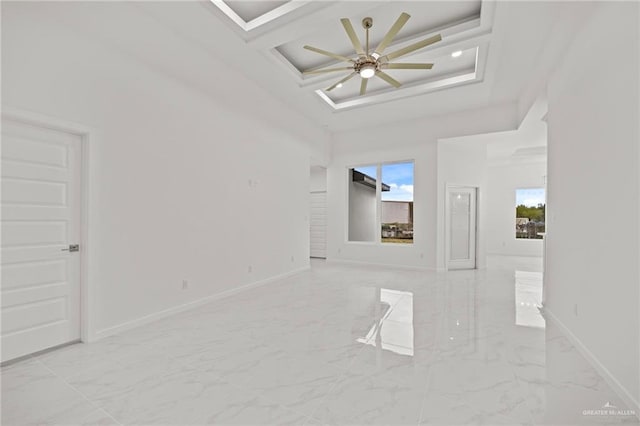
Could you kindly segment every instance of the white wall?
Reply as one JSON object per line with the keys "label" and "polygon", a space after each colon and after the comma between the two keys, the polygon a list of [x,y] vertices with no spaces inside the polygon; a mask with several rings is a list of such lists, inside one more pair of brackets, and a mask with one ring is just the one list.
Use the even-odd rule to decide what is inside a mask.
{"label": "white wall", "polygon": [[486,240],[487,204],[486,200],[487,184],[487,146],[485,142],[473,136],[469,138],[462,137],[442,140],[438,142],[438,185],[437,192],[439,208],[437,214],[437,237],[438,241],[437,256],[438,269],[446,269],[445,235],[446,231],[446,189],[448,185],[456,185],[477,187],[476,250],[477,268],[484,268],[486,264]]}
{"label": "white wall", "polygon": [[326,168],[317,166],[311,166],[310,171],[310,192],[321,192],[327,190],[327,173]]}
{"label": "white wall", "polygon": [[516,240],[514,232],[515,224],[515,188],[545,187],[547,130],[542,118],[547,111],[547,101],[545,96],[540,96],[526,115],[517,130],[444,139],[438,141],[438,198],[443,208],[438,211],[438,239],[439,243],[438,260],[439,269],[445,267],[444,241],[445,235],[445,189],[447,184],[475,186],[479,188],[478,199],[478,238],[477,249],[478,267],[486,267],[486,254],[542,257],[542,240]]}
{"label": "white wall", "polygon": [[[377,128],[367,129],[366,137],[359,131],[339,133],[333,136],[332,147],[332,160],[327,170],[328,178],[329,231],[328,238],[328,259],[357,261],[391,265],[433,268],[437,268],[437,217],[439,209],[438,190],[438,157],[437,140],[443,138],[508,130],[513,130],[517,127],[515,105],[509,104],[427,119],[397,123]],[[348,184],[347,176],[348,168],[355,165],[414,160],[414,244],[393,245],[377,242],[369,244],[347,242],[348,200],[347,192]]]}
{"label": "white wall", "polygon": [[[246,284],[309,266],[308,213],[310,145],[324,137],[324,131],[310,125],[306,119],[277,102],[256,85],[218,64],[221,73],[236,76],[225,81],[225,90],[235,88],[236,102],[216,99],[157,72],[48,18],[35,3],[2,3],[2,105],[43,114],[92,127],[89,165],[90,179],[89,229],[90,283],[95,288],[93,313],[96,330],[107,332],[111,328],[151,314]],[[253,110],[273,111],[271,119],[255,118]],[[181,290],[182,279],[189,279],[190,289]],[[229,106],[249,102],[243,111]]]}
{"label": "white wall", "polygon": [[544,148],[545,140],[540,138],[537,133],[524,130],[445,139],[438,141],[438,200],[442,208],[438,210],[438,253],[437,264],[439,269],[445,268],[446,256],[445,249],[445,197],[447,184],[454,185],[474,186],[478,188],[477,225],[477,266],[481,268],[486,267],[486,256],[489,254],[542,257],[542,240],[517,240],[514,233],[515,223],[515,188],[544,187],[544,175],[546,175],[546,155],[533,155],[515,159],[512,154],[522,148]]}
{"label": "white wall", "polygon": [[[635,403],[635,409],[640,412],[639,329],[639,242],[638,238],[639,196],[638,172],[640,168],[638,150],[640,133],[638,128],[639,62],[638,3],[599,2],[594,14],[576,34],[573,44],[548,85],[549,110],[548,115],[548,222],[546,273],[546,303],[548,308],[584,346]],[[594,66],[594,57],[601,66]]]}
{"label": "white wall", "polygon": [[527,188],[546,188],[545,180],[547,161],[547,127],[543,119],[548,109],[546,96],[540,96],[532,106],[517,131],[494,135],[487,145],[488,170],[487,205],[487,254],[536,257],[543,257],[543,240],[515,239],[515,219],[516,189]]}
{"label": "white wall", "polygon": [[516,189],[527,188],[545,188],[544,177],[546,173],[546,161],[542,161],[516,163],[510,162],[506,164],[494,165],[488,168],[487,179],[487,213],[486,217],[487,231],[487,250],[488,254],[541,257],[543,253],[542,240],[515,239],[515,223]]}
{"label": "white wall", "polygon": [[[435,232],[435,195],[431,192],[435,190],[435,143],[424,143],[423,146],[409,147],[387,150],[358,152],[350,154],[342,153],[334,156],[328,170],[329,229],[328,236],[328,259],[359,261],[392,265],[415,266],[425,266],[427,260],[435,255],[429,251],[436,245],[430,243],[430,236]],[[355,243],[347,241],[349,211],[348,206],[348,190],[350,186],[348,176],[349,167],[361,164],[376,164],[382,162],[414,160],[414,244],[392,245],[376,241],[372,243]],[[375,215],[375,191],[372,190],[374,211]],[[433,224],[428,223],[433,216]],[[434,202],[430,203],[431,198]]]}

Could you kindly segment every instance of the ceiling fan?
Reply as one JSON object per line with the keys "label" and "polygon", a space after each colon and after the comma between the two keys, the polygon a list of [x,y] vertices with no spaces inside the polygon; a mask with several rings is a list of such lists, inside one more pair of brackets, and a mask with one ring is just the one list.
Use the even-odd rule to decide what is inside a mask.
{"label": "ceiling fan", "polygon": [[402,13],[372,53],[369,48],[369,30],[373,25],[373,20],[370,16],[362,19],[362,25],[366,32],[366,43],[364,49],[357,36],[349,19],[342,17],[341,22],[358,56],[354,59],[310,46],[304,45],[305,49],[342,61],[351,63],[349,67],[319,68],[303,71],[303,74],[317,74],[337,72],[351,70],[350,74],[325,90],[330,91],[338,87],[358,74],[361,78],[360,95],[365,95],[368,81],[372,76],[377,76],[396,88],[401,87],[400,83],[382,70],[389,69],[429,69],[433,68],[433,63],[394,63],[388,62],[442,40],[440,33],[385,55],[382,54],[393,39],[406,23],[411,16],[406,13]]}

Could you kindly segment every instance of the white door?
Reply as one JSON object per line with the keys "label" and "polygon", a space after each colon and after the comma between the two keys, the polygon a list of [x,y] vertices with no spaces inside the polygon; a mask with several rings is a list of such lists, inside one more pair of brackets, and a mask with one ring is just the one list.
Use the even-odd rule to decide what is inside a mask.
{"label": "white door", "polygon": [[446,203],[447,209],[446,229],[447,255],[447,265],[448,269],[474,269],[476,266],[476,188],[470,187],[463,187],[451,186],[447,188],[447,199]]}
{"label": "white door", "polygon": [[80,240],[80,176],[81,140],[79,136],[6,119],[2,119],[2,192],[1,197],[2,219],[2,279],[0,289],[2,301],[1,326],[2,362],[74,340],[80,339],[80,252],[69,251],[70,244],[78,244]]}
{"label": "white door", "polygon": [[310,195],[311,202],[310,209],[310,257],[326,258],[326,232],[327,222],[326,199],[326,192],[312,192]]}

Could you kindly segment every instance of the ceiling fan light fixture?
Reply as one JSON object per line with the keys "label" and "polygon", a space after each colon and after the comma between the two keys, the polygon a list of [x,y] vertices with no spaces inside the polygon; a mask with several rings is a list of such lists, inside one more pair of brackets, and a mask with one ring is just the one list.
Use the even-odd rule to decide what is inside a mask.
{"label": "ceiling fan light fixture", "polygon": [[436,34],[390,53],[385,53],[385,50],[405,24],[410,17],[407,13],[403,12],[388,31],[377,47],[371,51],[369,41],[369,31],[374,23],[372,17],[366,17],[361,21],[365,32],[365,42],[364,47],[354,30],[349,18],[342,18],[340,21],[346,32],[357,55],[356,59],[330,52],[307,45],[303,46],[304,49],[351,64],[347,67],[338,67],[306,70],[302,74],[321,74],[347,70],[352,72],[325,90],[328,91],[342,87],[342,83],[357,75],[361,76],[360,96],[365,96],[369,79],[375,76],[383,80],[397,89],[403,85],[383,71],[387,69],[429,70],[433,67],[433,63],[401,63],[389,62],[395,59],[404,56],[442,40],[442,35]]}
{"label": "ceiling fan light fixture", "polygon": [[375,74],[376,68],[374,64],[364,64],[360,69],[359,73],[362,78],[368,79],[374,76]]}
{"label": "ceiling fan light fixture", "polygon": [[454,58],[460,57],[462,55],[462,51],[460,50],[456,51],[455,51],[451,53],[451,56]]}

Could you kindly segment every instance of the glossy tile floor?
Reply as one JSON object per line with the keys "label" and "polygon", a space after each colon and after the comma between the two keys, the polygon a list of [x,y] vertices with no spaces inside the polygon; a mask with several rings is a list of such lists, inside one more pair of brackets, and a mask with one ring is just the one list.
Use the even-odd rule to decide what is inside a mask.
{"label": "glossy tile floor", "polygon": [[585,416],[585,410],[597,410],[607,403],[626,410],[623,403],[556,328],[541,317],[536,307],[541,296],[540,262],[508,262],[492,261],[488,270],[436,273],[313,262],[311,271],[91,344],[76,344],[2,368],[2,424],[289,424],[293,425],[352,424],[488,424],[638,424],[636,416]]}

